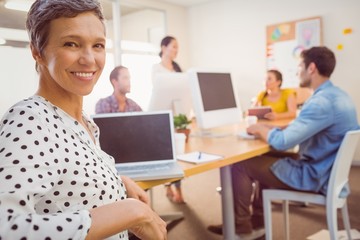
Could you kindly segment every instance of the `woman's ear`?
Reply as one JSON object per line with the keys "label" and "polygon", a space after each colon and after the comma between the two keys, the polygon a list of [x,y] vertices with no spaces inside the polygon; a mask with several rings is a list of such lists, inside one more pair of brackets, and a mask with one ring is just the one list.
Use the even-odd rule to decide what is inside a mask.
{"label": "woman's ear", "polygon": [[30,43],[30,47],[32,55],[32,56],[37,63],[39,63],[40,60],[41,62],[41,55],[39,51],[34,47],[34,45]]}

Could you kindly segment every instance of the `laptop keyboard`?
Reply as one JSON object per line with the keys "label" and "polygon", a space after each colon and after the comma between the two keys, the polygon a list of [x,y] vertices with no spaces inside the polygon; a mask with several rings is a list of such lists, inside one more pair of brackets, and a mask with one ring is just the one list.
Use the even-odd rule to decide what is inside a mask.
{"label": "laptop keyboard", "polygon": [[170,164],[154,164],[152,165],[141,165],[129,166],[125,166],[117,167],[117,169],[121,172],[143,172],[152,171],[157,170],[155,171],[161,170],[165,170],[170,169]]}

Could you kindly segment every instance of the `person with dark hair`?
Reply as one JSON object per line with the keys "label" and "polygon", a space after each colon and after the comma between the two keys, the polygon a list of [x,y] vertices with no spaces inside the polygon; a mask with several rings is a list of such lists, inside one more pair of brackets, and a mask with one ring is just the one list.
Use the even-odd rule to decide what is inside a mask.
{"label": "person with dark hair", "polygon": [[[161,48],[159,55],[161,58],[161,62],[153,66],[152,72],[152,76],[153,82],[158,73],[178,72],[182,72],[180,67],[174,60],[178,53],[178,42],[173,36],[167,36],[162,39],[160,46]],[[179,180],[170,184],[166,184],[166,195],[170,201],[181,204],[185,202],[183,198],[181,187],[181,181]]]}
{"label": "person with dark hair", "polygon": [[265,114],[265,118],[270,120],[274,120],[288,118],[294,118],[296,115],[296,98],[295,91],[291,89],[281,89],[282,81],[283,81],[281,72],[277,70],[267,70],[267,76],[265,84],[266,90],[259,93],[255,102],[253,106],[269,106],[272,108],[272,112]]}
{"label": "person with dark hair", "polygon": [[83,111],[83,97],[91,93],[105,65],[105,47],[106,39],[104,19],[98,0],[35,0],[29,11],[26,24],[30,39],[30,47],[39,77],[39,83],[37,91],[34,95],[13,105],[4,115],[0,123],[0,239],[128,239],[128,230],[141,239],[155,240],[166,239],[166,223],[149,207],[149,199],[145,191],[129,178],[118,174],[115,167],[114,158],[102,151],[99,142],[99,128]]}
{"label": "person with dark hair", "polygon": [[176,72],[182,72],[182,70],[180,67],[174,60],[177,56],[178,52],[178,48],[179,48],[177,40],[173,37],[171,36],[167,36],[162,39],[160,46],[161,48],[159,55],[161,59],[160,63],[154,65],[152,70],[153,74],[153,80],[157,73]]}
{"label": "person with dark hair", "polygon": [[[334,85],[329,79],[335,67],[336,62],[334,53],[326,47],[313,47],[302,52],[298,74],[301,86],[313,89],[314,93],[305,103],[298,117],[285,128],[273,127],[268,124],[260,123],[252,125],[247,128],[248,133],[255,135],[265,141],[275,150],[284,151],[299,144],[299,153],[292,153],[282,152],[283,156],[263,155],[236,163],[232,168],[232,185],[233,189],[236,232],[247,239],[255,239],[264,234],[264,230],[262,198],[262,189],[270,188],[289,189],[326,194],[331,169],[340,145],[347,131],[359,129],[356,110],[355,106],[349,95]],[[218,234],[222,234],[222,226],[209,226],[209,230]],[[348,188],[344,188],[341,194],[348,194]]]}
{"label": "person with dark hair", "polygon": [[123,66],[116,66],[110,74],[110,81],[112,85],[114,90],[113,94],[105,98],[101,99],[96,103],[95,112],[96,114],[101,113],[128,112],[142,111],[142,108],[133,100],[127,97],[126,98],[126,94],[130,92],[131,87],[129,70]]}

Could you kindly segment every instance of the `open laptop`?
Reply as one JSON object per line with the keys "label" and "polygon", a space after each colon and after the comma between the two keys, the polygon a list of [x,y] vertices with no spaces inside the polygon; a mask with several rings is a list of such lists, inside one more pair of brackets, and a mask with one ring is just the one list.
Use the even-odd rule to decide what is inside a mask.
{"label": "open laptop", "polygon": [[181,167],[177,162],[176,158],[174,137],[173,118],[171,111],[156,111],[152,112],[141,112],[119,113],[99,114],[91,116],[100,129],[100,143],[102,150],[115,158],[116,168],[121,175],[125,175],[130,177],[134,180],[150,180],[183,177],[184,173]]}

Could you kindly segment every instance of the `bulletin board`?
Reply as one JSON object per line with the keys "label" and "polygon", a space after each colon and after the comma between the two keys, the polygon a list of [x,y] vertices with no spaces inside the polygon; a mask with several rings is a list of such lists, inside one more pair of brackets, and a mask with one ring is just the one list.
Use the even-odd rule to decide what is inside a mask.
{"label": "bulletin board", "polygon": [[302,50],[307,49],[314,46],[318,46],[322,45],[322,24],[321,17],[315,17],[266,26],[266,32],[267,39],[266,42],[266,59],[267,69],[278,69],[283,75],[283,83],[282,87],[291,88],[299,86],[299,80],[296,74],[298,67],[300,54]]}

